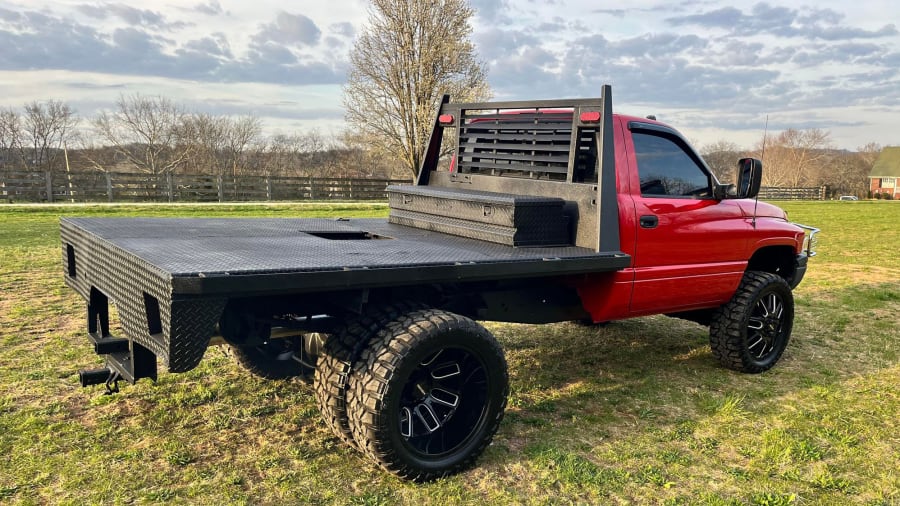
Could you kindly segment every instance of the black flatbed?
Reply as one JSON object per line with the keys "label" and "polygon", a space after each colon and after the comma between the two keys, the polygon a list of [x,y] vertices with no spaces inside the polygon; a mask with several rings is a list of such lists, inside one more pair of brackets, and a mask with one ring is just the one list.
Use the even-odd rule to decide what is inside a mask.
{"label": "black flatbed", "polygon": [[304,293],[348,287],[394,286],[427,282],[469,281],[553,276],[617,270],[628,266],[629,256],[620,251],[599,252],[579,247],[513,247],[387,223],[385,219],[198,218],[62,218],[61,225],[63,236],[75,235],[101,249],[115,249],[118,256],[126,257],[171,283],[171,295],[250,295],[266,293]]}

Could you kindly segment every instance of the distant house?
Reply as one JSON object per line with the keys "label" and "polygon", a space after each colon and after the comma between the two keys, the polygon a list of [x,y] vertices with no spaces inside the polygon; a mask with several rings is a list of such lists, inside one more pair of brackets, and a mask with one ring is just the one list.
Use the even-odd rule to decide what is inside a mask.
{"label": "distant house", "polygon": [[900,146],[885,147],[875,162],[870,175],[870,189],[873,195],[878,194],[891,194],[893,199],[900,199]]}

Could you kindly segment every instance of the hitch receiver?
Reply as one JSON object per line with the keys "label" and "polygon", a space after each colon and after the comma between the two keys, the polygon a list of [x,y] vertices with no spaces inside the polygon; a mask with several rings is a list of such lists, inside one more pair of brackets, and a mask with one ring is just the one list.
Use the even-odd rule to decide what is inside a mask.
{"label": "hitch receiver", "polygon": [[97,369],[79,371],[79,379],[82,387],[101,384],[106,384],[108,393],[118,392],[118,380],[125,380],[132,384],[142,378],[157,379],[157,357],[152,351],[128,338],[113,337],[109,331],[109,301],[107,296],[98,290],[92,289],[88,306],[88,339],[93,344],[95,353],[106,357],[106,367]]}
{"label": "hitch receiver", "polygon": [[101,369],[79,370],[78,373],[80,382],[82,387],[107,383],[113,373],[109,368],[99,368]]}

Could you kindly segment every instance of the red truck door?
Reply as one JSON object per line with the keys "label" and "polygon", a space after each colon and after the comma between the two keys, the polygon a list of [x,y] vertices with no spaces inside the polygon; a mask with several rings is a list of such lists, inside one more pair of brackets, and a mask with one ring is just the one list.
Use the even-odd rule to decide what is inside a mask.
{"label": "red truck door", "polygon": [[632,315],[694,309],[727,302],[736,288],[746,265],[745,250],[750,230],[741,210],[733,201],[718,201],[712,197],[712,178],[699,157],[676,131],[655,123],[622,120],[631,135],[625,135],[625,145],[629,153],[631,185],[637,224],[634,260],[634,287],[630,308]]}

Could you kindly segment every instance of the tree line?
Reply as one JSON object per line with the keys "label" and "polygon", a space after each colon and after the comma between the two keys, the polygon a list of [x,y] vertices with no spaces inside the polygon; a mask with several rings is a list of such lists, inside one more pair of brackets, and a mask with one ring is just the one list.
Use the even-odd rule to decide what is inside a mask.
{"label": "tree line", "polygon": [[875,143],[869,143],[852,151],[833,148],[830,131],[819,129],[789,129],[760,139],[752,148],[743,148],[728,140],[720,140],[703,146],[700,150],[702,156],[721,182],[734,181],[736,162],[741,157],[760,158],[763,162],[762,186],[779,187],[815,187],[828,186],[829,196],[846,195],[866,196],[869,188],[868,176],[883,147]]}
{"label": "tree line", "polygon": [[346,135],[325,135],[317,130],[301,133],[265,135],[262,121],[256,116],[235,117],[191,112],[163,96],[120,95],[113,110],[102,112],[93,117],[83,118],[67,103],[55,100],[37,101],[26,104],[19,110],[8,108],[0,111],[0,170],[138,172],[151,174],[188,173],[227,176],[253,175],[317,177],[392,177],[394,164]]}
{"label": "tree line", "polygon": [[[253,175],[319,177],[411,177],[409,151],[393,157],[372,143],[370,136],[326,136],[315,130],[305,133],[264,135],[262,120],[253,116],[235,117],[188,112],[164,96],[119,96],[114,110],[102,112],[91,118],[82,118],[66,103],[54,100],[27,103],[20,112],[10,108],[0,111],[0,170],[39,170],[44,171],[91,170],[106,172],[141,172],[155,175],[169,173],[194,173],[227,176]],[[763,185],[775,187],[827,186],[832,194],[865,196],[868,189],[868,175],[882,148],[873,142],[852,151],[833,148],[829,131],[819,129],[789,129],[758,141],[752,148],[743,148],[725,139],[702,146],[701,155],[719,179],[724,182],[733,180],[737,158],[751,156],[764,160]]]}

